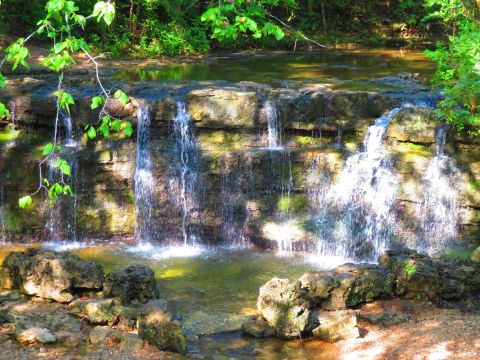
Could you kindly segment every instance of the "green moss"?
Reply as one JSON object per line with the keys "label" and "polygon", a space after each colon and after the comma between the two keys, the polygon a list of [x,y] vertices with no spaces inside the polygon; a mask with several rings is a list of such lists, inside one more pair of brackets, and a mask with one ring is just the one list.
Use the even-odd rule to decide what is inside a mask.
{"label": "green moss", "polygon": [[277,203],[277,210],[284,213],[290,213],[297,214],[304,210],[308,206],[309,202],[308,203],[308,198],[303,195],[294,195],[289,197],[287,196],[281,196]]}
{"label": "green moss", "polygon": [[5,130],[0,131],[0,144],[7,143],[18,138],[20,131],[7,129]]}

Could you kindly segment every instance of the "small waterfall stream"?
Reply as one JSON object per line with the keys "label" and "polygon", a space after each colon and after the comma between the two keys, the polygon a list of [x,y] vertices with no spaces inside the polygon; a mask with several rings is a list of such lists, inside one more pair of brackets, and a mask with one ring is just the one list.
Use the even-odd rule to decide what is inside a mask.
{"label": "small waterfall stream", "polygon": [[145,106],[138,107],[137,142],[136,167],[134,181],[135,203],[135,238],[138,244],[149,244],[153,238],[153,212],[154,190],[154,181],[152,171],[152,164],[150,144],[150,129],[151,117],[149,108]]}
{"label": "small waterfall stream", "polygon": [[339,175],[335,183],[330,185],[329,189],[318,189],[317,196],[323,197],[317,201],[320,207],[315,220],[318,238],[317,247],[318,254],[324,256],[336,256],[354,260],[373,261],[386,249],[394,233],[395,223],[394,204],[398,187],[398,183],[384,146],[384,140],[387,128],[391,121],[402,108],[396,108],[389,113],[377,119],[375,123],[368,130],[363,145],[363,151],[355,153],[347,159],[344,169]]}
{"label": "small waterfall stream", "polygon": [[73,129],[72,120],[70,115],[67,111],[63,110],[60,112],[60,116],[63,121],[64,128],[65,132],[65,135],[64,146],[69,147],[75,147],[76,145],[73,134]]}
{"label": "small waterfall stream", "polygon": [[268,149],[283,149],[282,142],[282,129],[280,119],[280,115],[279,111],[275,102],[271,100],[267,100],[264,106],[263,111],[265,115],[267,121],[268,131]]}
{"label": "small waterfall stream", "polygon": [[175,172],[175,177],[170,181],[175,184],[171,187],[175,189],[175,201],[181,209],[182,213],[182,232],[184,245],[196,245],[201,242],[199,234],[191,230],[191,222],[194,210],[197,206],[198,169],[199,161],[199,152],[196,138],[192,130],[191,118],[188,112],[184,101],[177,101],[177,114],[173,120],[173,138],[175,150],[176,165]]}
{"label": "small waterfall stream", "polygon": [[445,127],[438,127],[436,135],[435,156],[429,163],[423,179],[424,183],[423,192],[423,197],[417,208],[417,214],[420,220],[420,225],[418,231],[418,242],[417,247],[430,255],[435,255],[446,249],[458,234],[458,225],[460,214],[460,208],[458,204],[460,189],[462,182],[460,174],[453,159],[445,154],[446,137],[447,131]]}

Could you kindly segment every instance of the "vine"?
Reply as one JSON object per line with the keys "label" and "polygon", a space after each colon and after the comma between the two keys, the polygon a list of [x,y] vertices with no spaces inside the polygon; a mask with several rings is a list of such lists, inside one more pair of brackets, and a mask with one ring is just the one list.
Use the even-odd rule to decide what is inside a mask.
{"label": "vine", "polygon": [[[83,53],[88,58],[87,63],[92,62],[95,68],[95,77],[101,93],[92,98],[91,107],[93,111],[101,106],[98,124],[88,124],[85,128],[88,138],[94,140],[99,132],[107,139],[111,133],[122,133],[129,138],[133,134],[132,123],[115,118],[107,112],[107,104],[112,99],[111,92],[106,90],[101,81],[97,59],[103,55],[93,57],[86,41],[82,38],[78,38],[72,35],[72,28],[79,26],[83,29],[90,18],[97,19],[98,22],[103,21],[108,27],[112,22],[115,15],[115,7],[112,1],[98,1],[94,6],[91,15],[84,17],[78,13],[79,9],[73,0],[49,0],[45,6],[46,16],[37,23],[38,28],[26,38],[20,38],[4,50],[6,54],[0,62],[0,88],[4,88],[7,82],[1,71],[5,63],[11,63],[13,72],[20,65],[27,69],[30,68],[27,60],[31,55],[26,43],[36,35],[45,35],[53,41],[53,45],[46,59],[40,64],[59,75],[57,89],[54,94],[56,98],[56,114],[54,122],[54,133],[52,141],[43,146],[41,154],[42,158],[38,165],[39,177],[39,186],[34,192],[19,199],[18,203],[21,208],[26,208],[32,204],[32,197],[43,191],[47,193],[52,206],[61,196],[73,196],[72,187],[66,183],[65,178],[71,175],[70,164],[61,155],[65,152],[58,139],[58,123],[61,109],[70,114],[70,106],[75,104],[75,98],[63,87],[65,71],[75,64],[75,54]],[[55,182],[43,176],[42,167],[54,158],[53,166],[61,175],[60,180]],[[124,107],[129,101],[128,96],[118,88],[113,95]],[[4,103],[0,103],[0,118],[10,118],[10,112]]]}

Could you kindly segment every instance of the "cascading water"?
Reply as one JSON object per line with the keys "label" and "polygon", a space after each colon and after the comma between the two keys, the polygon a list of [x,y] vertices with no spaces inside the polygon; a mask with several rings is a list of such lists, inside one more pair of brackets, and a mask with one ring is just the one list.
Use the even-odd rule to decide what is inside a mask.
{"label": "cascading water", "polygon": [[417,207],[417,213],[420,220],[420,226],[418,232],[418,242],[417,246],[421,251],[426,252],[430,255],[436,255],[447,248],[457,235],[460,215],[460,208],[458,204],[458,199],[462,182],[460,174],[453,159],[445,154],[446,136],[447,130],[443,127],[438,127],[436,135],[435,157],[429,162],[424,178],[423,198]]}
{"label": "cascading water", "polygon": [[199,234],[191,230],[191,222],[193,213],[196,206],[197,198],[199,154],[197,142],[191,127],[191,118],[186,108],[186,104],[182,101],[177,101],[177,114],[173,120],[173,138],[175,150],[176,165],[174,178],[171,181],[171,186],[174,190],[175,202],[180,206],[182,213],[182,233],[185,246],[196,245],[201,241]]}
{"label": "cascading water", "polygon": [[152,165],[150,143],[150,128],[151,118],[149,109],[145,106],[138,107],[137,142],[136,167],[134,180],[135,202],[135,214],[136,218],[135,227],[135,237],[138,244],[146,244],[150,243],[153,237],[153,213],[154,191],[154,181],[152,171]]}
{"label": "cascading water", "polygon": [[265,115],[267,121],[268,131],[268,149],[282,149],[282,130],[280,120],[280,115],[277,107],[274,101],[270,100],[267,100],[264,106],[263,111]]}
{"label": "cascading water", "polygon": [[[71,173],[69,177],[63,177],[64,181],[72,188],[73,196],[63,196],[59,199],[49,208],[48,213],[46,227],[49,242],[57,243],[60,242],[67,242],[72,244],[77,242],[76,222],[77,220],[77,203],[78,177],[79,166],[78,161],[72,153],[66,153],[62,156],[69,162]],[[60,171],[54,165],[57,160],[55,156],[48,161],[47,168],[47,179],[52,183],[61,181],[62,175]]]}
{"label": "cascading water", "polygon": [[368,129],[363,146],[364,150],[349,157],[343,170],[339,175],[337,180],[328,190],[318,191],[317,195],[323,196],[318,202],[320,207],[315,220],[318,238],[317,245],[318,254],[324,256],[336,256],[348,259],[368,261],[374,261],[386,248],[393,237],[395,224],[394,204],[398,186],[397,180],[383,144],[387,128],[391,121],[402,108],[396,108],[386,115],[382,116]]}
{"label": "cascading water", "polygon": [[72,120],[70,115],[67,111],[63,110],[60,113],[60,117],[62,118],[65,132],[65,135],[64,146],[71,147],[75,147],[76,145],[73,135],[73,129]]}

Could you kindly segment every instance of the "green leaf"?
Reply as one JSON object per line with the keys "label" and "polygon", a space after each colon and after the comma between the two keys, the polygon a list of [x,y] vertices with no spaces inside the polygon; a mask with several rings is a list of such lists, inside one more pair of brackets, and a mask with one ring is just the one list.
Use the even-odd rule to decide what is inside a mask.
{"label": "green leaf", "polygon": [[112,22],[115,15],[115,8],[113,4],[109,2],[100,1],[95,4],[94,8],[93,13],[92,15],[97,18],[97,21],[101,21],[103,19],[105,23],[106,23],[108,27]]}
{"label": "green leaf", "polygon": [[102,105],[105,101],[104,97],[102,96],[96,96],[92,98],[91,109],[93,110],[97,108]]}
{"label": "green leaf", "polygon": [[110,123],[110,126],[113,131],[118,132],[119,132],[123,123],[122,122],[122,121],[117,119],[117,120],[114,121]]}
{"label": "green leaf", "polygon": [[123,132],[127,137],[131,137],[133,133],[133,131],[132,124],[129,122],[125,122],[125,129],[124,127]]}
{"label": "green leaf", "polygon": [[109,130],[110,130],[108,125],[106,124],[102,124],[99,128],[98,130],[102,133],[105,138],[108,138],[109,136]]}
{"label": "green leaf", "polygon": [[4,88],[6,83],[4,76],[3,77],[2,73],[0,73],[0,88]]}
{"label": "green leaf", "polygon": [[68,162],[62,159],[58,159],[54,165],[55,168],[59,168],[62,173],[68,176],[72,175],[71,174],[71,170],[69,165]]}
{"label": "green leaf", "polygon": [[8,117],[10,116],[10,112],[9,111],[3,103],[0,103],[0,119],[5,118],[3,117]]}
{"label": "green leaf", "polygon": [[53,152],[54,148],[54,147],[53,143],[49,143],[45,145],[42,150],[42,156],[46,156],[51,154]]}
{"label": "green leaf", "polygon": [[44,178],[43,177],[43,182],[45,185],[45,186],[49,187],[50,185],[50,183],[48,179]]}
{"label": "green leaf", "polygon": [[63,188],[63,193],[64,195],[68,195],[72,196],[74,195],[72,189],[70,185],[65,185]]}
{"label": "green leaf", "polygon": [[121,90],[117,90],[114,95],[115,98],[119,100],[122,104],[124,106],[128,103],[129,99],[127,95],[122,91]]}
{"label": "green leaf", "polygon": [[32,204],[32,200],[31,196],[27,196],[20,198],[18,202],[20,208],[24,209]]}
{"label": "green leaf", "polygon": [[92,126],[90,126],[87,131],[87,134],[90,139],[92,139],[96,138],[97,134],[97,133],[94,127]]}

